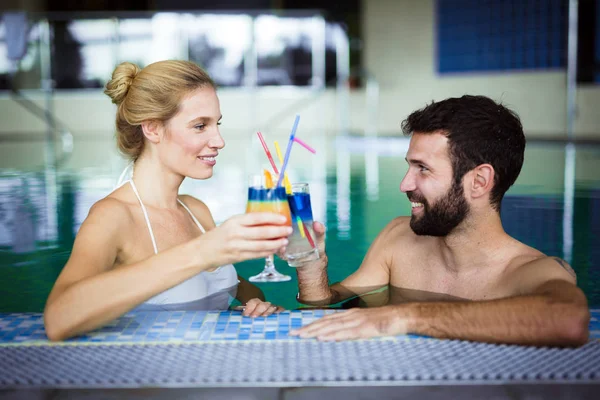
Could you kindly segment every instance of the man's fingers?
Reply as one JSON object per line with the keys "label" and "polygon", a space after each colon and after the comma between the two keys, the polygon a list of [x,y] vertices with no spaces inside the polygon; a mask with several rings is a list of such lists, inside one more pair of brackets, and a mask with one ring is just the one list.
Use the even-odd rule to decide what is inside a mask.
{"label": "man's fingers", "polygon": [[313,221],[313,231],[315,235],[317,244],[318,247],[320,252],[326,251],[325,250],[325,226],[321,223],[317,221]]}
{"label": "man's fingers", "polygon": [[296,331],[290,332],[291,335],[297,335],[304,338],[309,337],[317,337],[329,334],[336,331],[351,328],[358,326],[358,322],[345,316],[340,318],[335,315],[330,315],[312,323]]}
{"label": "man's fingers", "polygon": [[332,314],[330,314],[302,327],[292,331],[290,331],[290,335],[299,335],[302,333],[311,332],[316,329],[319,329],[321,326],[330,324],[333,321],[343,318],[347,317],[347,315],[344,315],[350,311],[345,311],[343,312],[339,312]]}
{"label": "man's fingers", "polygon": [[316,326],[315,327],[311,327],[305,331],[300,333],[300,337],[304,338],[321,337],[325,337],[341,330],[347,329],[347,327],[343,320],[334,320],[332,321],[324,321]]}
{"label": "man's fingers", "polygon": [[317,236],[321,236],[325,234],[325,226],[321,223],[317,221],[314,221],[313,224],[313,230]]}

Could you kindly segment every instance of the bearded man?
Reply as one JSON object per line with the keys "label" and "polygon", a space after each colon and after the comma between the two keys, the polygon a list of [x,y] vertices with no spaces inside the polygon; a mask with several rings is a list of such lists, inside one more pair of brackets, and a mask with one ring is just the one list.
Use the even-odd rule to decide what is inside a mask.
{"label": "bearded man", "polygon": [[[375,239],[358,270],[339,283],[329,285],[327,273],[328,258],[325,249],[323,225],[315,221],[314,228],[321,255],[321,259],[297,268],[299,286],[298,301],[315,306],[338,303],[364,293],[363,301],[385,305],[373,308],[357,308],[327,316],[290,334],[325,340],[338,340],[410,333],[442,338],[532,345],[577,346],[588,342],[590,316],[585,295],[577,286],[574,270],[562,259],[548,256],[508,235],[501,226],[500,209],[503,196],[520,174],[526,142],[520,118],[512,111],[484,96],[464,96],[433,103],[411,114],[402,124],[403,132],[411,137],[406,159],[409,168],[399,188],[411,202],[412,215],[392,220]],[[389,289],[371,293],[382,286]]]}

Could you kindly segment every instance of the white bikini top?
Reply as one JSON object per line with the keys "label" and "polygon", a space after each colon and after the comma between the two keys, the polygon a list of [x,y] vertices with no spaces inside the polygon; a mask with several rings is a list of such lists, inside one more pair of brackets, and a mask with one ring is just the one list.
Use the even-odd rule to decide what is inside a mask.
{"label": "white bikini top", "polygon": [[[169,289],[155,296],[136,308],[136,310],[152,311],[157,310],[227,310],[237,294],[238,277],[235,268],[231,263],[220,267],[213,271],[204,271]],[[149,232],[155,254],[158,254],[158,248],[146,207],[143,203],[133,179],[130,179],[123,184],[129,182],[140,204]],[[203,233],[206,231],[191,211],[181,200],[177,199]]]}

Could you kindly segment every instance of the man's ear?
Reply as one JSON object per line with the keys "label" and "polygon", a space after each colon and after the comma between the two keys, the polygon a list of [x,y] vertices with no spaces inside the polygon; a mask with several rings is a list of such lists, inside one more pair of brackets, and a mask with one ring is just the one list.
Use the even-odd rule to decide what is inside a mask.
{"label": "man's ear", "polygon": [[482,164],[470,171],[472,181],[471,182],[471,198],[477,198],[482,197],[491,191],[494,185],[495,169],[489,164]]}
{"label": "man's ear", "polygon": [[148,121],[144,121],[141,125],[144,136],[152,143],[159,143],[161,139],[161,129],[162,125],[157,121],[152,120]]}

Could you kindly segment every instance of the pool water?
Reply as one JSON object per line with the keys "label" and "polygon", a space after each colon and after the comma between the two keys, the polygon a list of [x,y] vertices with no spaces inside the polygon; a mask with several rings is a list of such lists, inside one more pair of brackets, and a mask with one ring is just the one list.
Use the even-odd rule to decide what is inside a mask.
{"label": "pool water", "polygon": [[[76,232],[92,204],[112,191],[124,163],[112,152],[106,157],[87,157],[80,152],[93,152],[94,145],[76,143],[73,157],[55,170],[31,166],[26,161],[0,164],[0,312],[40,312],[54,281],[67,260]],[[367,139],[356,137],[313,138],[309,141],[317,150],[317,156],[295,149],[290,162],[290,177],[293,182],[309,181],[314,218],[327,225],[327,250],[330,262],[329,273],[331,283],[341,280],[358,268],[370,244],[380,230],[395,216],[410,215],[410,203],[398,187],[407,167],[404,159],[408,143],[406,138]],[[578,276],[578,284],[586,293],[591,306],[600,307],[600,144],[568,145],[561,143],[529,141],[527,147],[524,166],[520,177],[504,198],[502,206],[502,219],[505,230],[519,240],[549,255],[563,258],[570,262]],[[233,214],[244,213],[247,197],[247,176],[268,166],[259,145],[252,140],[230,140],[220,157],[212,179],[204,181],[185,180],[180,193],[191,194],[207,202],[218,224]],[[268,300],[289,309],[301,306],[296,301],[297,285],[294,268],[276,258],[277,270],[293,276],[290,282],[256,284],[264,291]],[[236,265],[239,274],[247,278],[261,271],[265,260],[252,260]]]}

